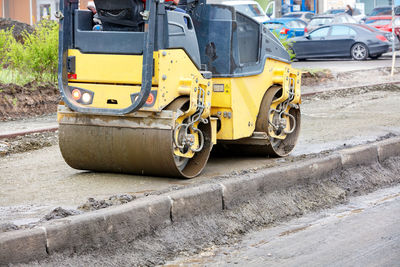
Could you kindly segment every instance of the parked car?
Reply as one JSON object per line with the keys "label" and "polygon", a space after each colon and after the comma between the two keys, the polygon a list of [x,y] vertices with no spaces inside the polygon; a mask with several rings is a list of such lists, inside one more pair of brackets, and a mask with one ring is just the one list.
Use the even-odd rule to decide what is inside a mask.
{"label": "parked car", "polygon": [[[383,31],[390,32],[392,32],[392,17],[390,16],[373,16],[375,17],[370,17],[365,21],[365,25],[367,25]],[[400,17],[396,17],[394,21],[395,34],[400,40]]]}
{"label": "parked car", "polygon": [[221,4],[232,6],[239,12],[251,17],[260,23],[263,23],[271,19],[264,13],[264,12],[260,5],[255,1],[225,1]]}
{"label": "parked car", "polygon": [[286,39],[298,36],[303,36],[305,33],[305,31],[307,24],[303,21],[299,19],[287,18],[278,18],[280,19],[275,19],[265,22],[264,25],[272,32],[279,34],[280,39]]}
{"label": "parked car", "polygon": [[[392,7],[390,6],[381,6],[375,8],[365,17],[361,20],[363,22],[367,20],[368,18],[378,16],[391,16],[392,14]],[[395,9],[395,15],[400,15],[400,6],[396,6]]]}
{"label": "parked car", "polygon": [[[365,16],[364,12],[357,8],[352,8],[352,17],[358,22],[365,17]],[[325,12],[324,14],[336,14],[345,13],[346,11],[346,9],[342,8],[344,9],[331,9]]]}
{"label": "parked car", "polygon": [[307,27],[307,31],[310,32],[318,28],[319,27],[327,25],[343,23],[357,23],[357,21],[346,13],[338,13],[336,14],[330,14],[320,15],[314,16],[308,24]]}
{"label": "parked car", "polygon": [[[368,30],[377,34],[384,34],[387,39],[388,39],[389,43],[389,51],[393,51],[392,46],[393,42],[392,41],[392,32],[384,31],[381,30],[374,27],[372,27],[367,24],[360,24],[359,26],[364,28],[364,29]],[[400,48],[400,42],[398,38],[395,38],[394,40],[395,46],[395,50],[399,50]],[[399,27],[398,26],[397,31],[399,31]],[[396,29],[395,30],[396,32]]]}
{"label": "parked car", "polygon": [[282,16],[282,18],[293,18],[300,19],[307,23],[308,23],[315,14],[311,12],[289,12]]}
{"label": "parked car", "polygon": [[323,58],[351,57],[356,60],[364,60],[369,57],[376,59],[389,50],[389,42],[385,35],[385,32],[366,29],[368,26],[356,24],[335,24],[337,25],[323,26],[302,37],[297,37],[292,39],[291,49],[294,51],[296,59]]}

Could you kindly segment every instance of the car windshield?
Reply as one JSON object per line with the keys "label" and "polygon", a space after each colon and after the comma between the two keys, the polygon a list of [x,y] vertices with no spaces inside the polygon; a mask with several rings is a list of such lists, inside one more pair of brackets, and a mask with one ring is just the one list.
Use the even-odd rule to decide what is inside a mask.
{"label": "car windshield", "polygon": [[287,14],[282,17],[296,18],[300,18],[301,16],[301,14]]}
{"label": "car windshield", "polygon": [[332,23],[333,22],[333,18],[316,18],[312,19],[309,23],[309,25],[314,26],[318,26]]}
{"label": "car windshield", "polygon": [[370,12],[369,16],[374,16],[387,15],[391,15],[391,8],[387,7],[388,8],[384,7],[386,8],[377,8],[373,9],[371,13]]}
{"label": "car windshield", "polygon": [[378,19],[376,20],[366,20],[366,22],[365,23],[371,26],[381,26],[390,24],[391,20],[387,19]]}
{"label": "car windshield", "polygon": [[266,23],[264,24],[268,29],[272,30],[279,29],[281,28],[283,24],[279,23]]}
{"label": "car windshield", "polygon": [[236,5],[234,6],[236,10],[248,16],[252,17],[256,17],[265,16],[265,15],[262,10],[261,10],[257,4],[243,4],[239,5]]}

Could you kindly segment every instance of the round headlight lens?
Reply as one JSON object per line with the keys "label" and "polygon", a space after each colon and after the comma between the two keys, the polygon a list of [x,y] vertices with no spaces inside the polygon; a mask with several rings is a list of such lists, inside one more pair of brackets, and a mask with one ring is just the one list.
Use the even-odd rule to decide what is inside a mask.
{"label": "round headlight lens", "polygon": [[85,92],[82,96],[82,101],[85,103],[89,103],[91,101],[91,97],[90,94]]}

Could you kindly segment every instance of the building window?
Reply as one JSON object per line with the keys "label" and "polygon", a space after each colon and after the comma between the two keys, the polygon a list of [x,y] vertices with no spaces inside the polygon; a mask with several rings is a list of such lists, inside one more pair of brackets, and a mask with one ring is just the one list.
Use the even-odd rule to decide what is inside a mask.
{"label": "building window", "polygon": [[51,13],[51,5],[49,4],[41,4],[40,7],[40,19],[50,19]]}

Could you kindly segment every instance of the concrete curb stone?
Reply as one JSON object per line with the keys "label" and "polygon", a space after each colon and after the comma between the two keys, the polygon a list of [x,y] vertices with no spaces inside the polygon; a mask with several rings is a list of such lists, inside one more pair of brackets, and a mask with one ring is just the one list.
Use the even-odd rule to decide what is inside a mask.
{"label": "concrete curb stone", "polygon": [[83,251],[87,249],[99,247],[109,242],[131,241],[140,235],[148,233],[159,227],[165,227],[171,223],[170,218],[171,201],[166,197],[159,196],[155,197],[150,197],[123,205],[107,209],[103,209],[82,215],[72,216],[64,219],[51,222],[45,226],[47,233],[47,245],[49,253],[68,250],[71,251]]}
{"label": "concrete curb stone", "polygon": [[294,165],[279,168],[275,168],[264,170],[254,174],[248,175],[233,179],[230,179],[220,182],[224,189],[224,208],[228,209],[245,202],[258,195],[272,192],[279,189],[289,188],[299,182],[299,180],[312,179],[317,179],[332,172],[342,168],[340,155],[331,155],[321,159],[313,159],[293,164]]}
{"label": "concrete curb stone", "polygon": [[177,221],[181,221],[198,215],[202,215],[210,213],[219,212],[223,210],[223,198],[222,187],[217,184],[204,184],[199,186],[189,188],[171,192],[168,195],[172,201],[171,218],[173,222]]}
{"label": "concrete curb stone", "polygon": [[400,156],[400,138],[398,137],[396,138],[392,138],[378,142],[377,144],[378,156],[379,161],[383,161],[391,157],[396,156]]}
{"label": "concrete curb stone", "polygon": [[8,265],[10,263],[29,262],[29,261],[42,259],[48,256],[46,249],[46,236],[44,228],[35,228],[37,229],[21,230],[13,231],[0,234],[0,266],[4,265]]}
{"label": "concrete curb stone", "polygon": [[341,156],[343,168],[356,167],[354,166],[361,165],[365,165],[373,163],[378,161],[378,146],[375,144],[370,144],[368,145],[364,145],[342,150],[338,152]]}

